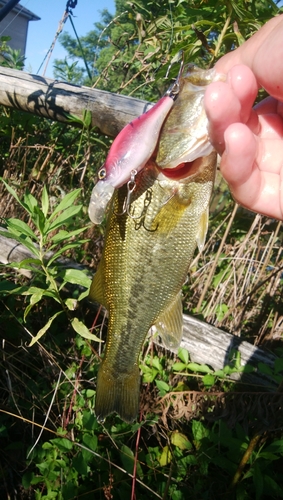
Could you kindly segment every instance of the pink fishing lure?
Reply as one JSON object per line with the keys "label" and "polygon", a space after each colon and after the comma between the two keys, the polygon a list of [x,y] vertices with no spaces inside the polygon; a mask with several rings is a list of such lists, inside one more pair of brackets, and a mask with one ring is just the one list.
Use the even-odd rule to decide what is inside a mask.
{"label": "pink fishing lure", "polygon": [[121,186],[130,180],[132,171],[138,172],[143,168],[152,155],[157,145],[161,128],[166,117],[173,106],[175,93],[168,91],[167,95],[163,96],[156,104],[145,113],[125,126],[115,139],[110,149],[109,153],[105,162],[98,172],[99,179],[92,192],[88,213],[90,218],[93,223],[98,224],[102,222],[106,207],[115,189]]}

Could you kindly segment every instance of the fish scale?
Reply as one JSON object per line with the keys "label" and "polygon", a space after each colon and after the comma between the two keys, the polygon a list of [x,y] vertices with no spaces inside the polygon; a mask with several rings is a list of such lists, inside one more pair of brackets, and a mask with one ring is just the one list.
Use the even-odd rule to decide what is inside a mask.
{"label": "fish scale", "polygon": [[198,241],[204,241],[207,226],[208,208],[214,180],[216,161],[216,154],[213,152],[208,156],[198,160],[198,167],[192,176],[188,173],[185,179],[172,180],[162,174],[153,161],[148,162],[147,166],[136,176],[135,185],[130,205],[130,213],[121,214],[127,194],[127,184],[116,190],[112,199],[108,217],[103,254],[90,290],[90,298],[101,303],[108,309],[109,317],[107,339],[103,360],[99,368],[97,380],[96,402],[95,406],[97,418],[103,421],[111,412],[117,412],[123,420],[130,422],[136,418],[138,412],[140,383],[139,366],[139,357],[142,346],[150,327],[155,324],[162,335],[163,341],[170,348],[178,347],[182,334],[182,319],[181,288],[186,278],[191,260]]}

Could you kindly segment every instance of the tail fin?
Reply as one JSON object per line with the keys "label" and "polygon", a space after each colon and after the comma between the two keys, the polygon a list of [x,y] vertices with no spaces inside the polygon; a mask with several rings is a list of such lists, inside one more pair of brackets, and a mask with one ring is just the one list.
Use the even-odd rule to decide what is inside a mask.
{"label": "tail fin", "polygon": [[113,373],[113,371],[108,369],[106,363],[102,363],[98,371],[95,410],[98,421],[102,421],[110,414],[115,412],[126,422],[130,423],[137,418],[139,406],[140,386],[140,380],[139,369],[137,365],[134,365],[131,370],[126,373]]}

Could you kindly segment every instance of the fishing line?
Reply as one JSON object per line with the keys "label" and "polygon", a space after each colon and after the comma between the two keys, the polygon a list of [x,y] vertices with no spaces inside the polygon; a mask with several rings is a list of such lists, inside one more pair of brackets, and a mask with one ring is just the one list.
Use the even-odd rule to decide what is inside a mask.
{"label": "fishing line", "polygon": [[69,12],[69,18],[74,31],[75,35],[77,39],[78,44],[81,51],[82,56],[85,66],[88,76],[91,81],[92,77],[92,76],[90,71],[86,60],[84,51],[79,38],[73,22],[72,17],[71,18],[72,13]]}
{"label": "fishing line", "polygon": [[63,30],[65,24],[69,16],[69,13],[65,10],[62,18],[59,23],[54,39],[41,64],[39,68],[38,69],[36,74],[38,74],[44,63],[46,61],[45,67],[42,76],[46,76],[45,75],[51,56],[53,51],[57,40],[59,36]]}

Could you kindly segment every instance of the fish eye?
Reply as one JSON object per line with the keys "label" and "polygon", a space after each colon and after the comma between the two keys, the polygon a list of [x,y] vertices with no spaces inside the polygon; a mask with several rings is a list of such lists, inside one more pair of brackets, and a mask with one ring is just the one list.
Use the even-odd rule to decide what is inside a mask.
{"label": "fish eye", "polygon": [[106,176],[106,171],[105,167],[101,167],[99,171],[98,172],[98,178],[99,180],[103,180]]}

